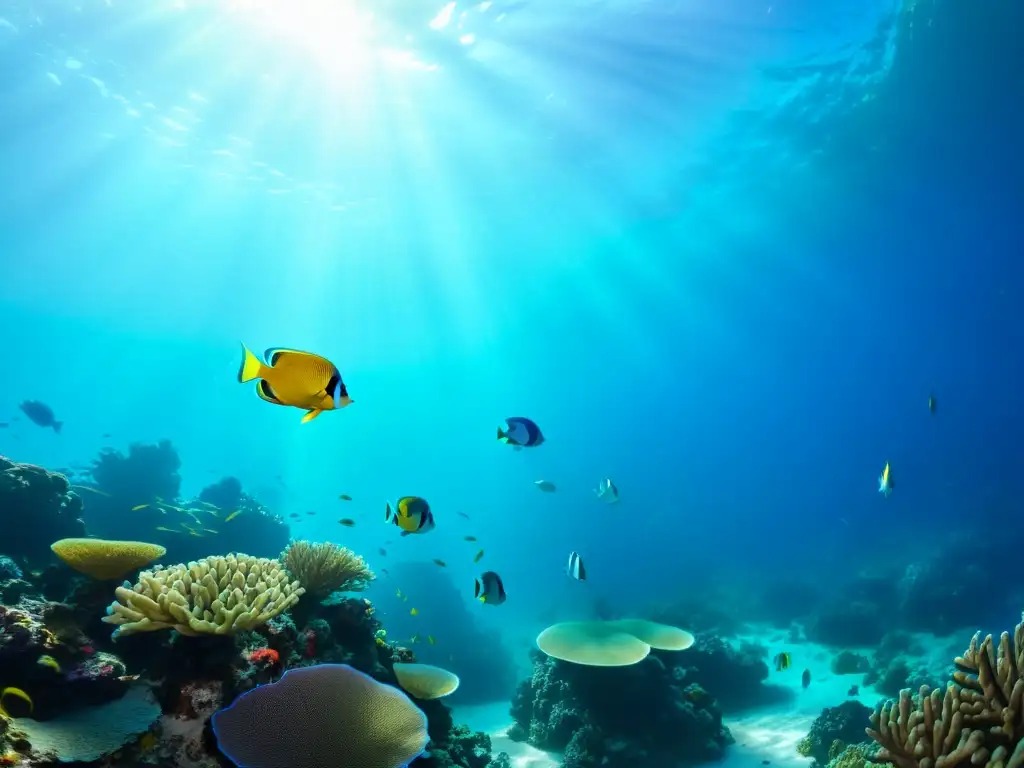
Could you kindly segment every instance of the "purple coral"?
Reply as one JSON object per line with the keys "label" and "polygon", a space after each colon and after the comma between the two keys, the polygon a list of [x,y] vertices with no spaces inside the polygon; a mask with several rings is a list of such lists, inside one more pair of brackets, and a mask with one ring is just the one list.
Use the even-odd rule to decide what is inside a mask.
{"label": "purple coral", "polygon": [[287,671],[279,681],[259,687],[240,696],[229,706],[212,715],[211,723],[221,752],[242,768],[281,768],[286,765],[306,768],[334,768],[339,765],[355,768],[376,768],[405,766],[422,753],[428,742],[426,717],[405,694],[347,665],[322,664]]}

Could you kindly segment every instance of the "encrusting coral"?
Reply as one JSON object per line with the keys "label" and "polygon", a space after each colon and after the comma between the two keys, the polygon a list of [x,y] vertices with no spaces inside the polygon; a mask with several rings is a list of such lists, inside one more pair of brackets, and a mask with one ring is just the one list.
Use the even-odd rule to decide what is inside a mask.
{"label": "encrusting coral", "polygon": [[969,765],[990,768],[1018,768],[1024,764],[1024,619],[1016,626],[1013,639],[1004,631],[997,648],[990,634],[982,640],[979,632],[974,636],[966,652],[955,660],[954,681],[942,692],[922,685],[917,700],[905,689],[896,705],[888,704],[870,717],[875,728],[867,728],[868,735],[882,747],[873,762],[892,762],[900,768],[950,768]]}
{"label": "encrusting coral", "polygon": [[291,580],[278,561],[233,554],[225,557],[213,557],[190,563],[143,571],[134,587],[126,584],[115,591],[117,600],[111,604],[103,622],[118,625],[114,637],[138,632],[172,628],[184,635],[225,635],[255,628],[294,605],[305,591],[298,582]]}
{"label": "encrusting coral", "polygon": [[317,597],[325,597],[335,591],[363,591],[375,577],[365,560],[349,549],[330,542],[315,543],[301,540],[290,543],[281,556],[282,565],[301,583],[305,590]]}
{"label": "encrusting coral", "polygon": [[75,570],[98,580],[110,580],[123,578],[127,574],[150,563],[166,554],[166,549],[160,545],[134,541],[121,541],[86,538],[65,538],[53,543],[50,548],[62,561]]}

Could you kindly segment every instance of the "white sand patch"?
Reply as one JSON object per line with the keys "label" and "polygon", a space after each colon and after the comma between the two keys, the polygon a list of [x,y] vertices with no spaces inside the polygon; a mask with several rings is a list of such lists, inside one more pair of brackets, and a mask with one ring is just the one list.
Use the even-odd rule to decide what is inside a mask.
{"label": "white sand patch", "polygon": [[548,753],[525,743],[512,741],[506,734],[512,723],[509,713],[509,703],[504,701],[491,704],[456,707],[453,712],[453,717],[456,723],[464,723],[475,731],[482,731],[490,736],[492,744],[492,756],[503,751],[509,753],[513,768],[558,768],[561,764],[561,756],[553,753]]}

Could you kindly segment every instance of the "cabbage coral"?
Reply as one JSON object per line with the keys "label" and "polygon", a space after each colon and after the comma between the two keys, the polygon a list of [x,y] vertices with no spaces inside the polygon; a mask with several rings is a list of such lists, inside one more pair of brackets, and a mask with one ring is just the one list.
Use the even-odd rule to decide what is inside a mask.
{"label": "cabbage coral", "polygon": [[288,610],[305,592],[297,581],[292,581],[277,561],[240,555],[207,558],[187,564],[143,571],[134,587],[127,584],[114,590],[117,600],[111,604],[103,621],[117,626],[115,637],[138,632],[172,628],[185,635],[226,634],[251,629]]}
{"label": "cabbage coral", "polygon": [[349,549],[330,542],[311,542],[302,540],[292,542],[281,555],[281,563],[307,591],[316,596],[322,598],[336,591],[363,591],[375,577],[365,560]]}

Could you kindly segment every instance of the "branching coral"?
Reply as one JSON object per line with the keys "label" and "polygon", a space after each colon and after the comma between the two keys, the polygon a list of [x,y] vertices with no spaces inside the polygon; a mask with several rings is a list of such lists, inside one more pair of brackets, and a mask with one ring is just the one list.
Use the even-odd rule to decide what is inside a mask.
{"label": "branching coral", "polygon": [[172,628],[185,635],[228,634],[257,627],[294,605],[305,591],[297,581],[292,581],[277,561],[240,555],[208,558],[187,564],[143,571],[135,587],[121,586],[115,592],[117,600],[111,604],[103,621],[117,625],[114,637],[145,631]]}
{"label": "branching coral", "polygon": [[1020,768],[1024,763],[1024,627],[1024,623],[1016,625],[1012,644],[1009,633],[1002,633],[997,648],[991,635],[981,639],[980,632],[974,636],[966,652],[955,660],[954,682],[943,692],[922,685],[916,702],[909,691],[903,691],[896,705],[887,705],[871,717],[874,728],[867,729],[868,735],[882,746],[874,762],[891,762],[902,768],[951,768],[962,765],[985,766],[989,768]]}
{"label": "branching coral", "polygon": [[292,542],[281,555],[282,564],[307,591],[318,597],[324,597],[336,591],[363,591],[375,577],[365,560],[349,549],[330,542],[315,543],[301,540]]}

